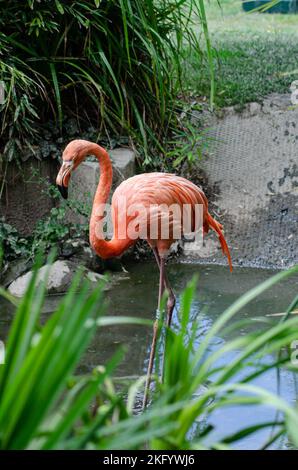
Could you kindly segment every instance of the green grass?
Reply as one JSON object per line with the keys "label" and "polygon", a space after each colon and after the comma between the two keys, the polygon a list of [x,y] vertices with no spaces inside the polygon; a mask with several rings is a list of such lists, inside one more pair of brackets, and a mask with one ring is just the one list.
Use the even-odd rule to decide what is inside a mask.
{"label": "green grass", "polygon": [[[287,93],[292,81],[298,78],[298,15],[262,14],[257,12],[251,13],[242,12],[240,0],[222,0],[220,8],[215,0],[212,0],[206,4],[207,19],[213,48],[213,55],[215,66],[215,79],[216,83],[215,102],[217,106],[241,105],[251,101],[259,101],[265,96],[273,92]],[[198,60],[192,55],[190,79],[189,84],[193,91],[199,94],[209,95],[209,68],[206,63],[202,74],[198,75]]]}
{"label": "green grass", "polygon": [[286,33],[290,35],[298,34],[298,15],[268,14],[267,13],[263,14],[256,12],[247,13],[242,10],[241,0],[218,0],[210,0],[206,5],[207,18],[210,32],[213,33],[221,32],[226,32],[234,34],[243,33],[261,33],[265,35],[277,33]]}

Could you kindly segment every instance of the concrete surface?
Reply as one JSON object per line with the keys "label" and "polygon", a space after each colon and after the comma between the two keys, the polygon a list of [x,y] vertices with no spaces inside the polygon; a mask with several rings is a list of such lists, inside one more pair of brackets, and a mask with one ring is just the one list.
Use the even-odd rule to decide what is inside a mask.
{"label": "concrete surface", "polygon": [[[224,224],[226,236],[235,264],[271,267],[286,267],[298,263],[298,107],[291,104],[290,95],[280,95],[274,94],[265,99],[262,104],[251,103],[240,113],[231,108],[225,109],[221,118],[209,115],[205,119],[205,125],[210,129],[208,133],[211,138],[208,153],[202,165],[215,196],[210,212]],[[210,261],[223,261],[219,248],[214,254],[214,245],[208,237],[206,244],[210,246]],[[201,258],[200,252],[195,250],[190,255]],[[207,255],[204,251],[204,262]]]}
{"label": "concrete surface", "polygon": [[0,184],[5,177],[6,184],[4,185],[3,192],[0,202],[0,216],[4,216],[5,220],[19,231],[22,235],[28,235],[32,232],[37,221],[46,216],[54,206],[55,202],[49,196],[45,191],[44,179],[54,183],[60,165],[58,161],[49,159],[41,161],[32,158],[24,162],[19,166],[13,162],[8,165],[7,173],[5,175],[5,165],[0,163]]}

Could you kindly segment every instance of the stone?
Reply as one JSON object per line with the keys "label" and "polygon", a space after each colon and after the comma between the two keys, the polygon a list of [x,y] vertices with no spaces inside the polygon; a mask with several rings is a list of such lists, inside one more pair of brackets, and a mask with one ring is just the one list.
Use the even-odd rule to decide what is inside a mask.
{"label": "stone", "polygon": [[291,101],[291,95],[290,93],[286,94],[282,94],[274,93],[265,98],[262,104],[262,112],[266,114],[270,114],[275,111],[287,111],[293,104]]}
{"label": "stone", "polygon": [[181,240],[177,240],[179,241],[176,241],[171,245],[170,250],[170,254],[173,255],[178,255],[183,245]]}
{"label": "stone", "polygon": [[79,129],[78,128],[78,124],[76,119],[72,118],[69,118],[65,124],[65,130],[68,136],[72,137],[78,134]]}
{"label": "stone", "polygon": [[89,271],[86,274],[87,279],[93,283],[97,283],[104,279],[104,276],[95,272]]}
{"label": "stone", "polygon": [[255,116],[260,113],[262,108],[261,104],[260,104],[256,102],[253,102],[246,104],[244,108],[241,111],[241,117],[244,118],[248,118],[252,116]]}
{"label": "stone", "polygon": [[[48,294],[58,294],[65,293],[71,285],[74,276],[77,270],[77,264],[64,260],[58,260],[51,265],[53,266],[46,265],[39,269],[37,280],[38,284],[45,281],[48,272],[48,276],[46,289]],[[26,273],[19,277],[9,285],[8,289],[11,294],[17,297],[22,297],[25,293],[32,277],[33,271],[29,271]],[[83,277],[92,283],[97,285],[100,279],[105,279],[103,275],[86,270],[83,274]]]}
{"label": "stone", "polygon": [[[230,107],[225,107],[223,111],[224,116],[232,115],[235,114],[235,110],[234,106],[228,106]],[[222,116],[221,116],[219,117],[224,117]]]}
{"label": "stone", "polygon": [[88,242],[84,240],[80,239],[70,239],[65,242],[61,248],[60,256],[69,259],[70,257],[72,262],[79,266],[83,266],[86,268],[99,273],[103,272],[105,268],[105,264],[103,260],[92,250]]}
{"label": "stone", "polygon": [[[86,160],[73,172],[70,182],[69,189],[69,201],[73,200],[77,203],[83,204],[84,208],[84,212],[90,214],[94,195],[97,188],[100,176],[99,162]],[[132,150],[124,148],[120,148],[109,151],[109,153],[113,167],[113,179],[111,195],[112,193],[121,182],[130,177],[134,176],[135,172],[135,155]],[[69,222],[84,224],[85,223],[89,223],[89,216],[79,215],[71,210],[67,213],[67,218]]]}
{"label": "stone", "polygon": [[220,243],[218,239],[208,235],[204,240],[203,245],[200,239],[192,241],[184,241],[183,246],[183,252],[184,256],[189,257],[193,259],[204,258],[208,258],[213,256],[218,253],[218,251],[220,248]]}
{"label": "stone", "polygon": [[1,284],[5,287],[6,287],[13,282],[16,278],[21,276],[24,273],[30,269],[32,265],[32,262],[28,261],[29,260],[25,258],[22,258],[11,261],[8,262],[2,270],[0,274],[0,278]]}
{"label": "stone", "polygon": [[[47,291],[50,293],[57,293],[64,292],[66,288],[70,283],[71,274],[71,270],[68,262],[64,261],[56,261],[50,269],[49,274],[47,285]],[[20,297],[24,295],[32,277],[33,271],[28,271],[28,272],[19,277],[10,284],[8,289],[10,293],[18,297]],[[49,267],[46,265],[39,269],[38,278],[38,282],[44,281]]]}
{"label": "stone", "polygon": [[251,116],[257,115],[261,110],[261,104],[256,102],[253,102],[249,104],[249,111]]}
{"label": "stone", "polygon": [[118,184],[122,181],[132,176],[134,176],[135,172],[135,154],[132,150],[124,148],[117,148],[108,152],[112,161],[113,166],[114,174],[113,182],[117,182]]}

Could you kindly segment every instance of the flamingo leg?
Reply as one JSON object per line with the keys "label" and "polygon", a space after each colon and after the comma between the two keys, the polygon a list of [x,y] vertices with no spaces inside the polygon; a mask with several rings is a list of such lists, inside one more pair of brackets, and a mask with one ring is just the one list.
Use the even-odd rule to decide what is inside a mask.
{"label": "flamingo leg", "polygon": [[159,289],[158,306],[156,314],[156,318],[153,327],[153,336],[150,354],[148,367],[146,380],[144,396],[143,403],[143,410],[146,408],[148,401],[151,378],[154,361],[157,339],[159,322],[160,314],[161,302],[164,290],[165,282],[164,275],[165,259],[160,257],[160,272]]}
{"label": "flamingo leg", "polygon": [[[171,325],[172,315],[175,306],[176,300],[175,296],[168,280],[166,272],[164,273],[165,287],[169,292],[167,303],[167,319],[166,324],[169,329]],[[161,364],[161,382],[163,382],[164,376],[164,372],[165,356],[166,346],[167,336],[165,336],[165,343]],[[153,252],[155,256],[158,267],[160,267],[160,257],[157,249],[153,247]]]}
{"label": "flamingo leg", "polygon": [[[172,316],[174,308],[176,303],[176,299],[173,291],[170,285],[166,272],[164,272],[164,285],[168,292],[167,309],[167,326],[170,327],[171,325]],[[153,248],[153,252],[158,266],[160,269],[160,257],[158,252],[156,248]]]}

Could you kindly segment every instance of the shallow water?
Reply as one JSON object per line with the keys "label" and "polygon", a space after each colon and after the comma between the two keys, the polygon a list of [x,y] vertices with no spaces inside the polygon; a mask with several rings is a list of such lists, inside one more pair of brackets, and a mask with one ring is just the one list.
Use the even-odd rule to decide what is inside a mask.
{"label": "shallow water", "polygon": [[[177,297],[177,305],[179,309],[179,295],[195,273],[199,275],[197,297],[192,306],[191,319],[195,319],[200,312],[201,316],[200,333],[197,338],[198,345],[202,332],[206,332],[227,306],[248,290],[271,276],[273,272],[268,270],[245,268],[236,268],[231,275],[225,266],[207,266],[181,263],[168,265],[169,277]],[[99,364],[104,364],[121,344],[127,348],[124,360],[117,369],[117,376],[132,376],[144,374],[146,370],[151,340],[151,328],[140,326],[110,326],[98,331],[80,366],[80,372],[90,370]],[[125,315],[153,319],[157,301],[158,283],[158,273],[154,261],[124,266],[128,271],[108,295],[109,299],[108,313],[114,315]],[[298,290],[298,276],[286,280],[263,294],[247,306],[236,316],[235,320],[251,318],[251,324],[230,334],[230,338],[238,336],[258,328],[260,324],[252,319],[271,313],[284,312]],[[219,438],[223,432],[231,434],[246,425],[274,419],[274,412],[267,407],[242,407],[236,406],[219,410],[213,414],[212,424],[216,430],[213,435]],[[296,399],[296,384],[292,374],[282,370],[281,393],[289,403]],[[269,431],[260,431],[257,435],[242,440],[237,447],[247,449],[259,448],[269,435]],[[276,372],[271,371],[253,382],[273,392],[277,392]],[[6,336],[10,320],[10,312],[2,305],[0,320],[0,339]],[[59,298],[48,297],[44,310],[45,315],[54,310]],[[228,339],[219,336],[212,344],[212,348],[216,348]],[[176,309],[173,318],[173,327],[178,329],[179,323]],[[289,443],[280,441],[275,447],[287,448]],[[232,353],[225,360],[231,360],[236,353]],[[280,317],[276,317],[274,321],[278,321]]]}

